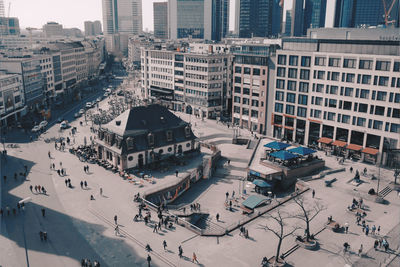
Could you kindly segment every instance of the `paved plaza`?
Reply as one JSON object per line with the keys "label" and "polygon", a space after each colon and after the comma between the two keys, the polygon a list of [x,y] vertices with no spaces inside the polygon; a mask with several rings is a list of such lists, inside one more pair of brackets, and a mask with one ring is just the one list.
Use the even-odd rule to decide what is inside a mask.
{"label": "paved plaza", "polygon": [[[46,143],[45,138],[69,137],[69,130],[60,133],[58,123],[32,142],[26,141],[27,135],[17,130],[7,135],[13,143],[18,143],[19,148],[7,148],[8,156],[2,159],[1,176],[1,206],[3,210],[8,206],[14,208],[19,200],[31,197],[31,201],[13,215],[2,214],[1,223],[0,248],[0,266],[26,266],[27,256],[31,266],[79,266],[82,258],[99,261],[102,266],[147,266],[145,245],[149,244],[151,248],[151,266],[259,266],[263,257],[271,257],[275,255],[277,239],[272,233],[265,230],[265,225],[274,226],[266,214],[244,225],[249,233],[249,238],[242,237],[238,229],[220,237],[209,237],[201,236],[179,225],[153,233],[153,225],[156,221],[156,213],[152,212],[153,223],[147,225],[142,221],[134,222],[133,218],[138,211],[137,203],[133,201],[133,196],[176,181],[175,170],[179,170],[179,176],[183,176],[196,166],[196,159],[184,166],[172,166],[167,173],[151,172],[156,184],[145,181],[138,186],[97,165],[89,164],[89,172],[85,174],[83,167],[87,164],[68,152],[69,148],[88,141],[96,136],[90,131],[91,123],[80,125],[83,117],[71,122],[71,127],[76,127],[75,144],[67,145],[65,151],[55,150],[54,142]],[[395,190],[385,197],[387,204],[378,204],[372,196],[368,195],[368,189],[377,188],[378,180],[371,180],[372,174],[379,178],[380,189],[384,189],[393,179],[393,171],[362,163],[346,161],[341,166],[335,157],[318,152],[318,156],[325,159],[327,168],[334,169],[345,168],[345,171],[330,174],[320,179],[307,181],[306,185],[315,191],[314,199],[310,190],[304,193],[304,200],[311,205],[316,201],[324,206],[324,210],[311,222],[311,233],[317,233],[318,248],[314,251],[295,247],[295,238],[291,236],[283,240],[281,252],[286,255],[285,261],[294,266],[398,266],[399,258],[400,214],[400,198]],[[212,120],[202,120],[183,113],[175,114],[192,123],[194,132],[200,140],[217,145],[223,154],[215,174],[210,180],[202,180],[179,198],[176,204],[200,203],[203,210],[210,214],[209,219],[217,227],[226,228],[245,217],[239,208],[230,211],[225,208],[225,193],[240,195],[244,184],[240,180],[246,176],[246,168],[253,151],[244,145],[232,145],[233,130],[225,125]],[[356,223],[355,215],[346,210],[354,198],[363,198],[367,214],[365,221],[370,226],[380,226],[380,233],[366,235]],[[329,216],[342,225],[349,223],[349,233],[335,233],[324,226]],[[275,208],[292,215],[299,213],[299,208],[292,200]],[[375,239],[385,236],[390,245],[390,251],[385,253],[382,247],[376,251],[373,247]],[[367,167],[367,176],[360,176],[363,182],[358,185],[351,182],[356,170],[361,171]],[[295,218],[287,220],[287,229],[293,226],[302,226],[302,222]],[[49,168],[54,162],[56,169],[65,168],[66,174],[63,178]],[[30,185],[45,186],[46,195],[30,189]],[[249,131],[240,130],[241,135],[256,142]],[[39,235],[40,230],[48,233],[48,240],[42,242]],[[120,233],[116,235],[114,218],[117,214]],[[343,253],[343,242],[350,243],[350,252]],[[330,187],[326,187],[324,180],[337,179]],[[183,258],[178,257],[178,246],[183,247]],[[192,252],[197,254],[198,263],[192,263]],[[72,189],[66,186],[65,179],[71,179]],[[28,172],[26,179],[18,173],[24,173],[25,165]],[[87,181],[87,187],[81,188],[80,181]],[[100,108],[107,108],[106,100],[100,104]],[[165,239],[168,245],[165,251],[162,245]],[[300,229],[296,233],[302,235],[305,231]],[[363,252],[357,255],[362,243]],[[217,213],[221,216],[218,222],[215,217]],[[45,217],[40,211],[45,208]],[[349,170],[350,166],[354,169],[352,174]],[[252,194],[250,186],[247,193]],[[89,200],[92,194],[95,200]],[[50,150],[51,158],[47,157]]]}

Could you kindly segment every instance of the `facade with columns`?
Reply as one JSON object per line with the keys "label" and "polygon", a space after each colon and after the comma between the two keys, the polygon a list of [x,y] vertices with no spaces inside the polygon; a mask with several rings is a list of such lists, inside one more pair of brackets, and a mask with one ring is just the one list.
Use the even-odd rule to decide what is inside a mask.
{"label": "facade with columns", "polygon": [[144,167],[153,163],[156,164],[167,158],[174,156],[182,155],[190,151],[197,149],[196,138],[191,129],[190,125],[176,116],[165,107],[158,105],[149,105],[136,107],[126,111],[116,118],[107,124],[102,126],[98,132],[98,137],[95,141],[99,160],[104,160],[121,170]]}
{"label": "facade with columns", "polygon": [[316,145],[322,141],[334,150],[338,150],[346,156],[358,153],[361,159],[369,159],[393,167],[398,165],[400,144],[400,53],[398,41],[364,40],[331,40],[296,38],[283,39],[282,50],[277,51],[275,89],[274,99],[272,107],[271,131],[269,135],[306,145]]}

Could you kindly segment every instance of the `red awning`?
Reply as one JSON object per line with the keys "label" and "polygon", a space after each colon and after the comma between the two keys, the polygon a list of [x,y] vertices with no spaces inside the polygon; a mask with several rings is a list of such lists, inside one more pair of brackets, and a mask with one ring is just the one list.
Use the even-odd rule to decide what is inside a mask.
{"label": "red awning", "polygon": [[346,148],[350,150],[359,151],[362,149],[362,146],[354,144],[348,144]]}
{"label": "red awning", "polygon": [[321,137],[317,142],[326,144],[330,144],[333,140],[330,138],[325,137]]}
{"label": "red awning", "polygon": [[335,141],[331,144],[338,147],[344,147],[348,144],[346,142],[338,140]]}
{"label": "red awning", "polygon": [[379,151],[378,149],[368,147],[364,149],[363,148],[362,153],[364,153],[372,155],[376,155]]}

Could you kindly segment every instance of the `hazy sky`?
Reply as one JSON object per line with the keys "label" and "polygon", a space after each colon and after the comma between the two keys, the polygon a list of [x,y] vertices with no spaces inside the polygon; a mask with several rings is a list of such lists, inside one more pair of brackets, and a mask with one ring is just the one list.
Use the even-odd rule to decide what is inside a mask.
{"label": "hazy sky", "polygon": [[[10,16],[19,18],[21,28],[30,27],[41,28],[47,21],[55,21],[67,28],[76,27],[82,29],[84,29],[83,22],[87,20],[98,20],[102,21],[102,0],[4,0],[7,13],[9,3],[11,2]],[[148,30],[153,30],[153,11],[152,2],[162,2],[162,0],[142,0],[143,18],[143,30],[150,29]],[[234,26],[234,8],[235,0],[231,0],[230,17],[230,29],[233,30]],[[328,0],[328,9],[327,22],[332,19],[333,0]],[[292,4],[292,0],[285,0],[285,9],[291,9]],[[330,26],[329,21],[326,26]]]}

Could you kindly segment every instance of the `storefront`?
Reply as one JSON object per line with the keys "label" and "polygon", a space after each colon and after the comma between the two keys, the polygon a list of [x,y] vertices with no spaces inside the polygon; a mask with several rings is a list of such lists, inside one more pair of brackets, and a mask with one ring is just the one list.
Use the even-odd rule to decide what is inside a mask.
{"label": "storefront", "polygon": [[346,151],[345,148],[347,144],[346,142],[338,140],[335,140],[332,144],[332,145],[334,148],[334,154],[338,156],[345,156]]}
{"label": "storefront", "polygon": [[379,150],[374,148],[373,148],[368,147],[364,149],[360,152],[362,153],[364,157],[363,161],[366,162],[374,164],[376,164],[377,160],[377,158]]}
{"label": "storefront", "polygon": [[322,137],[317,140],[317,141],[320,145],[320,148],[325,151],[327,152],[331,152],[332,148],[331,143],[334,141],[330,138],[326,137]]}
{"label": "storefront", "polygon": [[361,154],[362,146],[354,144],[350,144],[346,146],[347,152],[347,158],[355,160],[360,160],[361,158]]}

